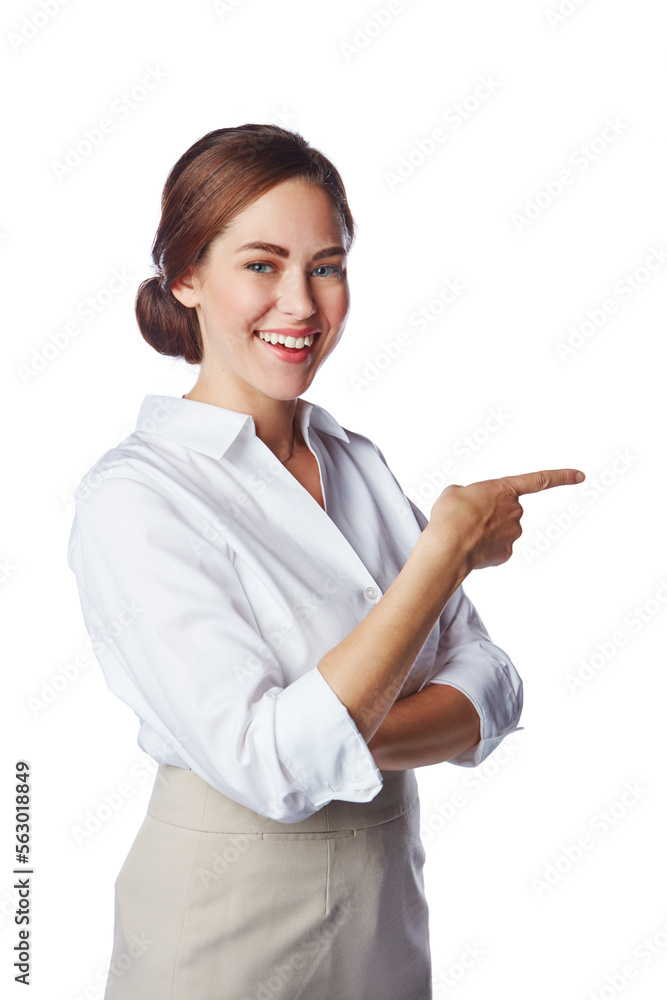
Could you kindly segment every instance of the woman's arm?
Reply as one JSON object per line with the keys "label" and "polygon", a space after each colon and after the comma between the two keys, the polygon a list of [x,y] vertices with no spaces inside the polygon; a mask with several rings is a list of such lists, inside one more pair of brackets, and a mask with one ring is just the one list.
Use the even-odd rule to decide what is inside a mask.
{"label": "woman's arm", "polygon": [[443,762],[464,752],[477,744],[481,737],[479,715],[472,702],[458,689],[444,684],[429,684],[420,691],[394,702],[368,745],[379,770],[404,770]]}
{"label": "woman's arm", "polygon": [[500,565],[511,557],[513,544],[521,534],[520,519],[523,509],[517,500],[519,496],[560,485],[575,484],[576,469],[548,470],[475,483],[465,487],[449,485],[433,505],[431,516],[403,567],[378,602],[357,626],[319,661],[317,668],[342,704],[346,707],[362,738],[369,743],[397,698],[430,632],[451,598],[472,569]]}

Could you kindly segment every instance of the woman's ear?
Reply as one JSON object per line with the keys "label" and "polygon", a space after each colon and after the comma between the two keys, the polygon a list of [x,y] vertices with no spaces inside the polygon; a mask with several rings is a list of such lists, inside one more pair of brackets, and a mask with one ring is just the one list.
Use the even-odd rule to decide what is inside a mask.
{"label": "woman's ear", "polygon": [[192,265],[172,284],[171,290],[175,298],[183,305],[189,308],[194,308],[199,302],[199,285],[198,276],[195,269]]}

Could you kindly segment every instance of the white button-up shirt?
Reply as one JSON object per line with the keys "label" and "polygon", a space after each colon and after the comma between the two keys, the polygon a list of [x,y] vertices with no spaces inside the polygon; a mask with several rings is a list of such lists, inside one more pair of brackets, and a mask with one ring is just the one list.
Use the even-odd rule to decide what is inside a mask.
{"label": "white button-up shirt", "polygon": [[[158,762],[191,769],[220,792],[264,816],[283,822],[299,822],[333,800],[370,801],[381,789],[383,776],[349,713],[317,668],[318,661],[357,626],[394,580],[411,553],[428,519],[404,494],[378,447],[366,436],[344,429],[326,409],[300,398],[296,414],[303,437],[318,461],[325,511],[257,435],[252,415],[184,398],[150,394],[143,399],[135,431],[93,465],[77,487],[67,561],[76,576],[84,620],[109,688],[140,717],[138,745]],[[472,701],[481,718],[481,742],[450,762],[464,766],[478,765],[517,725],[523,705],[522,681],[506,653],[492,643],[471,602],[459,586],[425,642],[402,689],[402,698],[433,682],[455,686]]]}

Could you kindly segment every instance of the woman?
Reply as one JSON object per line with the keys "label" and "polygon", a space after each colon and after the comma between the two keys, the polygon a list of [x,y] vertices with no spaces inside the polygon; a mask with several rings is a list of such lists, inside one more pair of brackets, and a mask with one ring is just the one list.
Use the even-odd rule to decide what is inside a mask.
{"label": "woman", "polygon": [[140,716],[139,745],[160,764],[146,816],[117,879],[114,942],[106,999],[251,1000],[263,998],[418,1000],[431,997],[431,970],[415,767],[447,760],[466,767],[478,765],[518,723],[522,707],[522,682],[506,654],[493,644],[460,584],[472,569],[507,561],[520,530],[519,494],[576,481],[574,470],[559,470],[447,488],[435,503],[430,522],[405,496],[374,442],[341,426],[327,410],[301,398],[342,335],[350,306],[346,262],[355,231],[342,182],[334,166],[299,135],[270,124],[211,131],[177,161],[166,182],[153,256],[158,272],[137,291],[136,314],[143,337],[158,351],[200,365],[196,383],[182,398],[147,395],[134,432],[95,464],[80,485],[68,556],[79,586],[83,613],[109,687]]}

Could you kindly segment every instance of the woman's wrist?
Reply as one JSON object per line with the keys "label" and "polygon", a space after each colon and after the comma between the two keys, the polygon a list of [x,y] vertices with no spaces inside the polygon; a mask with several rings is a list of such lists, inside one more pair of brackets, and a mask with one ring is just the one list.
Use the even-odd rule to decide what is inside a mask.
{"label": "woman's wrist", "polygon": [[443,526],[433,525],[430,521],[421,534],[414,551],[419,557],[436,562],[440,571],[438,578],[443,580],[445,586],[449,585],[452,589],[452,593],[456,590],[473,568],[471,550],[453,530]]}

